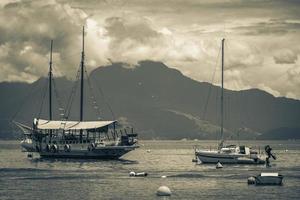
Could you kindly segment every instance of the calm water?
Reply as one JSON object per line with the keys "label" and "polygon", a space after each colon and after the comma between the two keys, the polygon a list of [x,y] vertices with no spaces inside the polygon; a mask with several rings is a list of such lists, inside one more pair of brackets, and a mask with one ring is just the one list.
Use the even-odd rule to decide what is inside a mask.
{"label": "calm water", "polygon": [[[278,158],[277,160],[272,162],[273,167],[267,170],[264,166],[226,165],[220,170],[216,170],[214,165],[197,165],[191,162],[193,155],[193,146],[197,145],[204,148],[215,145],[215,141],[140,141],[141,148],[124,156],[123,160],[115,161],[51,160],[42,160],[38,158],[28,159],[25,153],[21,152],[17,141],[0,141],[0,199],[86,199],[300,199],[300,141],[248,141],[240,142],[262,147],[266,144],[270,144]],[[272,171],[279,172],[284,175],[284,186],[247,186],[247,178],[252,175],[256,175],[263,171]],[[160,185],[167,185],[173,193],[171,197],[158,197],[154,194]],[[149,177],[128,177],[130,171],[140,172],[144,171],[149,173]],[[164,175],[168,177],[164,179],[160,177]],[[152,151],[147,152],[148,148]]]}

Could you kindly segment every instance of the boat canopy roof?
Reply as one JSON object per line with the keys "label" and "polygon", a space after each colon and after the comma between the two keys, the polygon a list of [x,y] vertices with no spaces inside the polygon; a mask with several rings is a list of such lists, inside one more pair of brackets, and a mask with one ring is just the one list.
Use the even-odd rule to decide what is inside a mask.
{"label": "boat canopy roof", "polygon": [[50,129],[54,130],[58,129],[69,130],[82,130],[97,129],[102,128],[106,126],[110,125],[116,122],[117,121],[58,121],[50,120],[38,119],[34,119],[34,124],[36,125],[37,129],[45,130]]}

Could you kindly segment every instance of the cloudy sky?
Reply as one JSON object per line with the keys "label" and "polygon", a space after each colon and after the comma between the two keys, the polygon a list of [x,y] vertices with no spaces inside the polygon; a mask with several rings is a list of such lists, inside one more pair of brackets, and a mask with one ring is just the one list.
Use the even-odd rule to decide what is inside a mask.
{"label": "cloudy sky", "polygon": [[222,38],[226,38],[225,55],[225,88],[237,90],[252,88],[259,88],[267,91],[276,96],[283,96],[300,99],[300,1],[295,0],[150,0],[48,0],[0,0],[0,81],[22,81],[31,82],[47,74],[50,40],[54,39],[54,58],[55,76],[61,76],[74,77],[80,61],[81,29],[84,24],[86,28],[86,49],[87,67],[89,71],[99,66],[106,65],[110,62],[124,62],[134,65],[140,60],[148,59],[163,62],[169,66],[178,69],[184,74],[196,80],[211,82],[218,85],[220,81],[220,46]]}

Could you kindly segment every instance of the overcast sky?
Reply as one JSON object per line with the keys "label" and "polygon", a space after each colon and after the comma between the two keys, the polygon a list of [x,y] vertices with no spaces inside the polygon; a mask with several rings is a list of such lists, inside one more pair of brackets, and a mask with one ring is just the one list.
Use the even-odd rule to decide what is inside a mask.
{"label": "overcast sky", "polygon": [[[109,60],[116,62],[124,62],[134,65],[140,60],[148,59],[163,62],[170,67],[178,69],[184,74],[196,80],[212,82],[217,85],[220,81],[220,52],[221,39],[225,37],[225,88],[237,90],[252,88],[260,88],[276,96],[284,96],[300,99],[300,1],[296,0],[166,0],[53,0],[46,1],[42,0],[32,1],[28,0],[0,0],[0,81],[22,81],[31,82],[42,76],[47,76],[50,39],[54,39],[54,59],[55,75],[73,77],[80,62],[81,40],[81,26],[86,25],[86,54],[88,71],[100,66],[109,64]],[[215,69],[217,73],[213,76]]]}

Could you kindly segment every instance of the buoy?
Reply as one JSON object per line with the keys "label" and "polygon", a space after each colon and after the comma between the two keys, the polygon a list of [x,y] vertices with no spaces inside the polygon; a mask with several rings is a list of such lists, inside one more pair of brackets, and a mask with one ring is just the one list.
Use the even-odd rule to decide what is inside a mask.
{"label": "buoy", "polygon": [[218,161],[217,166],[216,164],[216,169],[218,169],[223,168],[222,164]]}
{"label": "buoy", "polygon": [[152,151],[149,149],[148,148],[147,153],[150,153]]}
{"label": "buoy", "polygon": [[160,177],[162,178],[166,178],[168,177],[164,175],[162,176]]}
{"label": "buoy", "polygon": [[195,163],[199,165],[203,163],[202,162],[200,159],[197,159],[197,163]]}
{"label": "buoy", "polygon": [[130,177],[144,177],[148,175],[148,173],[147,172],[143,172],[137,173],[133,171],[132,170],[129,174]]}
{"label": "buoy", "polygon": [[149,174],[146,172],[142,172],[138,173],[135,173],[136,178],[137,177],[141,177],[146,176]]}
{"label": "buoy", "polygon": [[191,160],[193,161],[191,162],[197,162],[199,161],[195,158]]}
{"label": "buoy", "polygon": [[130,175],[131,177],[136,175],[136,173],[132,171],[129,173],[129,177]]}
{"label": "buoy", "polygon": [[248,180],[248,184],[255,184],[255,180],[256,182],[255,177],[251,176],[253,177],[249,177]]}
{"label": "buoy", "polygon": [[157,196],[171,196],[171,190],[166,186],[160,186],[157,191],[157,193],[156,191]]}

